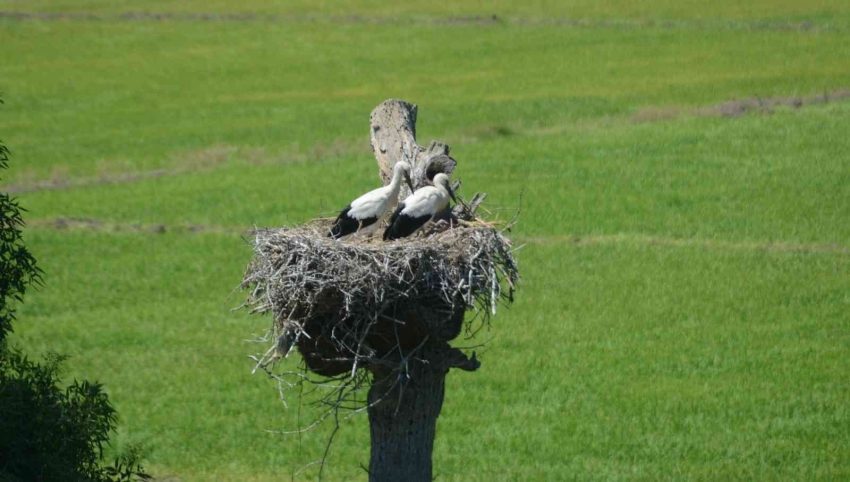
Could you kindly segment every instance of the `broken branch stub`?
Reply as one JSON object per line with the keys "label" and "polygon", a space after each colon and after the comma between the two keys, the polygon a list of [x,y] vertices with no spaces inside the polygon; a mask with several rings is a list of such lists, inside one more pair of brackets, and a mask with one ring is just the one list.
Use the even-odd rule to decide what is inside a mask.
{"label": "broken branch stub", "polygon": [[[436,174],[441,172],[450,175],[456,167],[456,161],[449,156],[450,149],[448,145],[438,141],[431,141],[426,149],[417,144],[415,127],[418,109],[416,105],[399,100],[387,100],[373,110],[370,117],[370,136],[374,154],[378,163],[383,184],[387,185],[392,177],[392,170],[397,162],[406,161],[412,166],[411,179],[414,189],[427,185]],[[402,200],[411,194],[408,186],[403,186],[398,199]]]}

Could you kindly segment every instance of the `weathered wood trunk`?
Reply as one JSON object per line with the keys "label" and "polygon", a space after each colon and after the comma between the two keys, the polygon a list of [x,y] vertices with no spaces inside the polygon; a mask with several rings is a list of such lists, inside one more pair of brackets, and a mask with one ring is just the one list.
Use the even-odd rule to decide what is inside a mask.
{"label": "weathered wood trunk", "polygon": [[395,481],[428,482],[432,481],[432,454],[436,431],[436,424],[444,400],[445,371],[435,370],[420,361],[410,361],[409,377],[375,373],[375,378],[369,393],[369,415],[371,439],[370,481]]}
{"label": "weathered wood trunk", "polygon": [[[413,353],[398,353],[391,364],[371,367],[373,379],[368,398],[370,405],[368,410],[371,436],[370,482],[417,481],[430,482],[432,478],[432,456],[437,420],[443,405],[446,373],[454,366],[471,372],[479,367],[474,357],[470,360],[460,351],[449,346],[445,337],[420,335],[422,340],[414,340],[406,346],[419,346]],[[451,173],[457,163],[448,156],[449,146],[433,140],[427,149],[417,146],[415,139],[416,106],[400,100],[388,100],[376,107],[371,114],[371,141],[384,183],[388,183],[395,163],[404,160],[412,165],[411,177],[415,189],[425,185],[438,172]],[[423,319],[401,314],[403,323],[397,329],[410,331],[409,327],[422,325]],[[448,325],[462,323],[462,313],[459,321],[455,315],[439,321]],[[386,369],[391,365],[404,365],[407,369],[402,373]],[[410,192],[405,187],[399,198],[404,199]],[[457,335],[457,329],[452,331],[451,338]],[[408,338],[412,333],[404,333]]]}
{"label": "weathered wood trunk", "polygon": [[[380,171],[380,176],[384,184],[388,184],[392,176],[393,166],[400,161],[407,161],[412,167],[411,178],[413,186],[417,189],[429,183],[435,174],[439,172],[451,174],[456,166],[456,161],[449,156],[450,147],[438,141],[431,141],[427,149],[416,145],[415,132],[415,125],[417,117],[417,106],[398,100],[387,100],[374,109],[370,117],[370,139]],[[402,200],[410,194],[409,188],[403,184],[399,199]]]}

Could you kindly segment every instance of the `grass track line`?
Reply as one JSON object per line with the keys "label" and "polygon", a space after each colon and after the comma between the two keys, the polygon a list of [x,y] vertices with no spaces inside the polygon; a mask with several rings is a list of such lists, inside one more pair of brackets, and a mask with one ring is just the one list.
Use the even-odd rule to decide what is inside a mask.
{"label": "grass track line", "polygon": [[123,171],[106,172],[93,176],[68,176],[67,166],[57,165],[49,178],[14,182],[1,189],[10,194],[45,191],[68,190],[114,184],[129,184],[157,178],[169,177],[213,171],[217,167],[232,160],[254,166],[326,160],[365,152],[358,143],[340,139],[327,143],[318,143],[305,153],[291,152],[286,151],[276,154],[270,154],[263,148],[240,147],[225,145],[214,145],[200,150],[176,153],[169,167],[145,171],[131,169]]}
{"label": "grass track line", "polygon": [[601,19],[581,18],[503,17],[496,14],[461,16],[411,16],[317,15],[277,15],[252,12],[230,13],[210,13],[200,12],[182,13],[162,12],[158,13],[129,11],[115,14],[7,11],[0,11],[0,18],[16,20],[113,22],[120,21],[137,21],[230,22],[255,22],[301,24],[321,23],[343,25],[412,25],[455,26],[472,25],[497,27],[501,25],[515,26],[620,29],[718,30],[782,31],[805,32],[844,31],[839,26],[828,24],[816,24],[809,20],[794,21],[712,20]]}
{"label": "grass track line", "polygon": [[174,232],[195,234],[196,233],[241,234],[249,232],[251,228],[238,228],[222,226],[195,224],[189,224],[169,225],[158,223],[147,224],[106,221],[97,219],[68,217],[60,217],[51,219],[35,219],[27,222],[27,227],[38,229],[50,229],[62,231],[67,230],[78,230],[100,232],[121,232],[140,233],[163,234],[167,232]]}
{"label": "grass track line", "polygon": [[[518,236],[514,238],[515,243],[546,246],[557,245],[571,245],[581,247],[620,244],[671,247],[700,247],[710,249],[728,249],[737,250],[850,254],[850,247],[837,244],[814,244],[786,242],[732,242],[717,240],[688,239],[659,237],[636,234],[616,234],[591,236],[567,235],[548,237],[536,237]],[[224,226],[199,224],[189,224],[169,225],[161,223],[144,224],[108,221],[89,218],[60,217],[51,219],[39,219],[28,222],[28,227],[35,228],[60,230],[81,230],[101,232],[126,232],[163,234],[167,232],[176,232],[193,234],[197,233],[248,234],[252,228],[240,228]]]}
{"label": "grass track line", "polygon": [[11,184],[3,189],[10,194],[44,191],[64,190],[103,185],[132,183],[155,178],[174,176],[191,172],[197,172],[202,170],[191,171],[187,170],[177,170],[155,169],[157,170],[108,174],[91,177],[49,179]]}
{"label": "grass track line", "polygon": [[598,235],[594,236],[566,235],[550,237],[530,237],[520,236],[513,238],[515,243],[545,246],[556,245],[573,245],[579,247],[620,244],[654,246],[671,247],[700,247],[708,249],[718,249],[764,251],[817,253],[850,254],[850,247],[837,244],[810,244],[779,241],[773,242],[731,242],[727,241],[657,237],[637,234],[617,234],[615,235]]}
{"label": "grass track line", "polygon": [[655,106],[647,106],[639,109],[630,117],[634,122],[641,123],[656,122],[687,117],[698,117],[735,118],[750,114],[769,115],[775,112],[776,108],[800,109],[804,107],[842,101],[850,97],[850,89],[836,89],[819,94],[807,96],[767,97],[759,97],[726,101],[710,106],[684,109],[676,106],[661,107]]}

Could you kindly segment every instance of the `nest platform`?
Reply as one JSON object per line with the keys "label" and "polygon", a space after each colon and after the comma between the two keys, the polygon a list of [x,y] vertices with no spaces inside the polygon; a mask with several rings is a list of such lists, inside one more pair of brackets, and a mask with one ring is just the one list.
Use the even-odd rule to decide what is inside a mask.
{"label": "nest platform", "polygon": [[249,291],[246,303],[253,313],[273,313],[273,325],[269,328],[273,345],[258,362],[267,364],[287,355],[295,346],[310,370],[321,375],[334,376],[364,368],[399,366],[412,353],[426,344],[445,343],[457,337],[466,328],[470,334],[489,324],[499,302],[511,302],[519,276],[509,240],[494,225],[482,222],[437,223],[422,233],[405,239],[383,242],[378,235],[371,237],[352,236],[339,241],[326,237],[332,220],[324,218],[301,226],[278,229],[258,229],[253,232],[254,255],[245,272],[241,287]]}

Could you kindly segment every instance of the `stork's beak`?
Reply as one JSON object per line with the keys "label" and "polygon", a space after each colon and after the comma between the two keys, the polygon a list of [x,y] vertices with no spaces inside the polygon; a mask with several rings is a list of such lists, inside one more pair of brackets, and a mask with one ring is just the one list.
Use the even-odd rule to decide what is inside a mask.
{"label": "stork's beak", "polygon": [[452,200],[453,200],[455,204],[460,204],[456,197],[452,188],[450,187],[452,186],[447,186],[446,189],[450,196]]}
{"label": "stork's beak", "polygon": [[409,188],[411,193],[413,193],[414,192],[414,188],[410,177],[408,176],[410,175],[405,175],[405,181]]}

